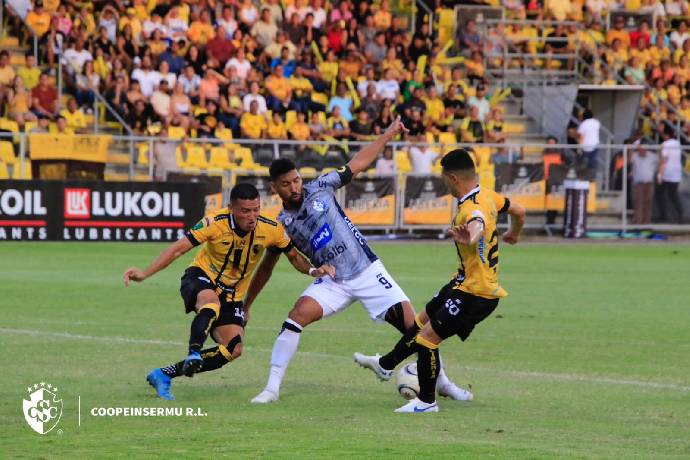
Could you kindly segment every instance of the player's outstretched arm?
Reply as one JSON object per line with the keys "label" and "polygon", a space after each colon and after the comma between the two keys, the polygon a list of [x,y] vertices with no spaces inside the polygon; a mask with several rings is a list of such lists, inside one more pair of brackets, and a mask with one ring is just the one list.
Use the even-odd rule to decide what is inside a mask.
{"label": "player's outstretched arm", "polygon": [[383,150],[386,144],[394,138],[400,133],[404,133],[408,131],[401,121],[400,117],[397,117],[392,124],[388,127],[386,131],[375,140],[361,149],[350,161],[348,165],[353,175],[353,177],[362,172],[367,170]]}
{"label": "player's outstretched arm", "polygon": [[453,227],[449,230],[449,235],[458,243],[464,245],[473,245],[478,242],[484,230],[484,223],[480,220],[473,220],[465,225],[460,225]]}
{"label": "player's outstretched arm", "polygon": [[524,225],[526,212],[524,208],[520,205],[511,201],[508,211],[511,217],[511,226],[503,235],[503,241],[512,245],[516,244],[519,240],[522,229]]}
{"label": "player's outstretched arm", "polygon": [[330,265],[323,265],[317,268],[313,267],[309,261],[298,251],[294,248],[293,248],[285,254],[287,255],[288,259],[295,269],[304,274],[307,274],[316,278],[328,275],[328,276],[335,277],[336,272],[334,267]]}
{"label": "player's outstretched arm", "polygon": [[123,281],[125,286],[129,286],[130,282],[139,282],[143,281],[169,265],[175,260],[190,250],[193,246],[191,242],[185,237],[184,237],[170,245],[144,270],[134,267],[128,268],[123,275]]}

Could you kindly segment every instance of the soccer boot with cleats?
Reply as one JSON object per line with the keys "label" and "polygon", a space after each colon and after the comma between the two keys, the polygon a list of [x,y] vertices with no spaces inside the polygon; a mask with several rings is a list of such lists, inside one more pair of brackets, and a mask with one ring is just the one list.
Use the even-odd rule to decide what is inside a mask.
{"label": "soccer boot with cleats", "polygon": [[170,393],[170,389],[172,378],[165,374],[160,368],[156,368],[151,371],[147,376],[147,382],[156,390],[157,396],[165,400],[175,400],[175,397]]}
{"label": "soccer boot with cleats", "polygon": [[393,374],[393,370],[387,370],[381,367],[379,363],[380,355],[378,354],[371,356],[364,355],[360,353],[355,352],[353,356],[355,362],[361,366],[361,367],[369,369],[374,372],[377,377],[382,381],[389,381]]}
{"label": "soccer boot with cleats", "polygon": [[427,403],[415,398],[403,406],[393,411],[396,413],[420,413],[439,412],[438,406],[436,402],[431,403]]}

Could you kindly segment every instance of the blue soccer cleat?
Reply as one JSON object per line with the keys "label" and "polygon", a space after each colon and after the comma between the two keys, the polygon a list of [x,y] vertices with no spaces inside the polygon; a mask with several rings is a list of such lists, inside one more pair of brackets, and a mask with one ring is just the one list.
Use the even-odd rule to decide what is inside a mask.
{"label": "blue soccer cleat", "polygon": [[201,356],[198,352],[191,352],[185,360],[183,364],[182,371],[183,374],[188,377],[192,377],[194,374],[200,370],[203,364],[203,360]]}
{"label": "blue soccer cleat", "polygon": [[175,397],[170,393],[170,389],[172,378],[162,372],[161,368],[156,368],[150,372],[147,376],[147,382],[156,390],[157,396],[163,399],[168,400],[175,400]]}

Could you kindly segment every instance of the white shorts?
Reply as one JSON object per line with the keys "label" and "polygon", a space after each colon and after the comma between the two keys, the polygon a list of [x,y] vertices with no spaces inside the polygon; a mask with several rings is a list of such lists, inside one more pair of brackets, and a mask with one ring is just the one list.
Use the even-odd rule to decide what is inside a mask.
{"label": "white shorts", "polygon": [[323,318],[341,311],[357,300],[361,302],[372,320],[378,322],[383,322],[387,310],[394,305],[401,302],[409,301],[409,299],[387,271],[381,261],[377,260],[373,263],[360,275],[350,280],[336,281],[329,277],[318,278],[306,288],[302,295],[310,297],[319,303],[323,311]]}

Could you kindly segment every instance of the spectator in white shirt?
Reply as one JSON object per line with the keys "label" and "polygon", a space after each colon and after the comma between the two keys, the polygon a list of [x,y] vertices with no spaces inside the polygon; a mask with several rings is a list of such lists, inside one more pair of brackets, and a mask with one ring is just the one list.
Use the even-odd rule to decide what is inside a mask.
{"label": "spectator in white shirt", "polygon": [[306,16],[310,11],[309,7],[306,6],[306,0],[295,0],[294,4],[287,7],[285,14],[285,18],[291,18],[293,14],[297,13],[298,16],[301,22],[305,21]]}
{"label": "spectator in white shirt", "polygon": [[657,182],[659,185],[657,192],[657,203],[659,211],[659,216],[662,221],[666,222],[668,218],[667,205],[670,204],[675,210],[678,224],[683,223],[683,210],[678,191],[679,185],[682,179],[682,155],[681,146],[678,140],[674,138],[670,131],[667,127],[662,134],[664,141],[661,146],[661,150],[657,175]]}
{"label": "spectator in white shirt", "polygon": [[586,168],[596,170],[598,166],[598,150],[600,142],[599,133],[601,125],[599,121],[593,117],[592,111],[588,109],[584,111],[583,120],[580,124],[577,131],[579,136],[579,143],[581,146],[583,156],[582,160]]}
{"label": "spectator in white shirt", "polygon": [[382,99],[389,99],[395,102],[397,102],[400,87],[398,81],[393,77],[394,69],[388,69],[384,75],[384,79],[377,82],[376,86],[377,92]]}
{"label": "spectator in white shirt", "polygon": [[245,57],[245,52],[243,48],[238,48],[236,56],[228,60],[225,66],[225,69],[229,69],[231,67],[236,67],[237,75],[240,79],[245,80],[249,71],[251,68],[251,64]]}
{"label": "spectator in white shirt", "polygon": [[308,9],[314,16],[313,22],[313,26],[319,30],[326,22],[327,18],[327,14],[323,6],[323,0],[312,0],[311,5]]}
{"label": "spectator in white shirt", "polygon": [[139,82],[142,94],[148,98],[153,94],[154,89],[159,83],[161,78],[160,73],[151,69],[151,59],[149,55],[145,55],[141,63],[141,67],[134,70],[131,75],[131,79]]}
{"label": "spectator in white shirt", "polygon": [[408,157],[411,164],[413,173],[424,174],[431,174],[432,172],[434,162],[438,155],[429,147],[423,143],[424,137],[420,135],[417,139],[418,143],[409,148],[408,153]]}
{"label": "spectator in white shirt", "polygon": [[143,32],[146,38],[146,39],[150,38],[155,30],[160,30],[164,37],[169,35],[167,27],[163,24],[161,16],[159,14],[153,13],[150,19],[146,19],[143,23]]}
{"label": "spectator in white shirt", "polygon": [[674,47],[678,49],[682,48],[683,44],[686,40],[690,39],[690,34],[688,31],[688,23],[684,20],[679,23],[677,30],[674,30],[670,35],[670,40]]}
{"label": "spectator in white shirt", "polygon": [[190,64],[185,67],[183,74],[179,77],[178,81],[183,85],[184,93],[189,97],[193,104],[198,104],[199,98],[199,90],[201,83],[201,79],[199,75],[195,74],[194,66]]}
{"label": "spectator in white shirt", "polygon": [[223,27],[225,34],[226,38],[231,39],[234,33],[238,29],[238,24],[233,15],[232,8],[227,5],[223,7],[222,16],[217,22],[219,26]]}
{"label": "spectator in white shirt", "polygon": [[645,148],[639,140],[635,142],[636,148],[632,154],[631,163],[632,163],[631,174],[633,186],[633,198],[634,214],[633,223],[638,225],[649,224],[651,220],[654,191],[654,181],[658,163],[658,156]]}
{"label": "spectator in white shirt", "polygon": [[250,88],[250,93],[245,95],[243,99],[243,107],[245,112],[249,112],[251,102],[256,101],[258,105],[258,113],[262,114],[266,113],[267,109],[266,102],[265,98],[259,93],[260,87],[257,82],[252,82]]}
{"label": "spectator in white shirt", "polygon": [[80,37],[73,46],[67,49],[64,53],[64,57],[68,63],[70,72],[74,74],[81,74],[83,69],[84,63],[87,61],[93,61],[93,56],[88,50],[84,49],[84,40]]}
{"label": "spectator in white shirt", "polygon": [[393,151],[392,147],[386,147],[381,157],[379,157],[376,163],[376,174],[380,176],[388,176],[396,174],[396,166],[395,161],[393,157]]}
{"label": "spectator in white shirt", "polygon": [[476,86],[475,96],[470,97],[468,100],[468,107],[476,106],[479,111],[479,119],[483,122],[488,122],[487,117],[491,110],[490,104],[486,96],[486,89],[485,84],[481,83]]}

